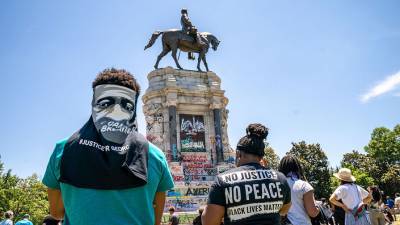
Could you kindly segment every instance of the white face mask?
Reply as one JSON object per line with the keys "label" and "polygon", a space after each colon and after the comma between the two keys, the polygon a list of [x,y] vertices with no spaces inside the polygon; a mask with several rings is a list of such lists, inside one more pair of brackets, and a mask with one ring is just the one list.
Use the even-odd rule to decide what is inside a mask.
{"label": "white face mask", "polygon": [[92,104],[92,118],[98,132],[107,140],[119,144],[123,144],[127,136],[134,130],[136,130],[136,107],[135,103],[136,97],[136,92],[128,88],[119,85],[107,84],[99,85],[94,88],[94,92]]}

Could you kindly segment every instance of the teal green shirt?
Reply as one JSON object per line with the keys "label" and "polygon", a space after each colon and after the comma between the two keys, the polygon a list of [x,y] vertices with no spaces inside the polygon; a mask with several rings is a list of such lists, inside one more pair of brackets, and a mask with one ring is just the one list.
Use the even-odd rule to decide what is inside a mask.
{"label": "teal green shirt", "polygon": [[101,190],[80,188],[64,183],[58,181],[60,176],[60,164],[63,151],[67,138],[57,143],[49,162],[42,182],[48,187],[52,189],[59,189],[61,190],[65,211],[64,225],[97,225],[101,224],[114,225],[153,225],[155,221],[153,202],[156,192],[164,192],[174,187],[173,181],[164,153],[153,144],[149,143],[148,164],[148,183],[140,187],[121,190]]}

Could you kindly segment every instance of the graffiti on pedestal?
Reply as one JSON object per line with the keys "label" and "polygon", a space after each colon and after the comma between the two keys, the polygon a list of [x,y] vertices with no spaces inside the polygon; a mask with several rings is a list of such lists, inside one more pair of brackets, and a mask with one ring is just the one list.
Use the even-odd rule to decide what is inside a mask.
{"label": "graffiti on pedestal", "polygon": [[165,205],[164,211],[167,211],[169,207],[174,206],[177,212],[181,212],[196,211],[198,210],[200,206],[203,206],[207,204],[207,202],[208,196],[183,196],[179,197],[167,197]]}
{"label": "graffiti on pedestal", "polygon": [[179,115],[180,121],[180,136],[181,152],[206,152],[205,141],[205,131],[204,120],[203,116],[195,115],[181,114]]}
{"label": "graffiti on pedestal", "polygon": [[177,187],[167,192],[167,197],[172,197],[191,196],[208,196],[208,195],[210,188],[209,186],[204,186],[191,186]]}
{"label": "graffiti on pedestal", "polygon": [[151,142],[157,146],[162,149],[164,148],[163,144],[163,140],[164,141],[162,136],[164,132],[164,129],[163,124],[164,120],[162,112],[162,105],[158,103],[154,103],[147,106],[146,106],[145,110],[146,114],[145,118],[146,122],[146,127],[147,139]]}

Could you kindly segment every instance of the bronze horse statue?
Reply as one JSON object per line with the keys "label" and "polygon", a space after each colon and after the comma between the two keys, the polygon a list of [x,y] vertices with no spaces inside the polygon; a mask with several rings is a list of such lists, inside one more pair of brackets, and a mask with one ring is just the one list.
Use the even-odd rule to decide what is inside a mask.
{"label": "bronze horse statue", "polygon": [[215,36],[210,33],[206,32],[200,32],[201,43],[196,43],[193,37],[177,29],[170,29],[172,30],[161,31],[157,31],[153,33],[149,43],[145,46],[144,50],[151,47],[155,42],[158,37],[162,34],[162,44],[163,50],[158,56],[154,68],[157,69],[160,61],[165,55],[172,51],[172,56],[176,64],[177,68],[182,69],[182,68],[179,64],[177,57],[177,50],[179,49],[184,52],[194,52],[199,53],[197,67],[198,71],[201,71],[200,65],[200,61],[202,60],[207,71],[209,71],[206,59],[206,54],[211,44],[212,50],[216,51],[220,42]]}

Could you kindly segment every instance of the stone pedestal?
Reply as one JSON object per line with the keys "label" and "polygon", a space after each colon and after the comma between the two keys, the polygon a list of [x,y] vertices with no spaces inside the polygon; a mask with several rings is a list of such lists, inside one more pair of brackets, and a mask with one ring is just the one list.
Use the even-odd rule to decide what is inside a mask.
{"label": "stone pedestal", "polygon": [[[176,202],[167,202],[166,206],[173,205],[180,211],[196,210],[200,204],[206,204],[204,197],[208,195],[209,186],[217,174],[233,166],[234,162],[234,153],[229,144],[227,129],[228,110],[226,108],[228,101],[220,87],[221,80],[214,72],[200,72],[184,70],[177,70],[171,67],[155,70],[148,74],[149,87],[142,98],[144,104],[143,109],[147,125],[147,139],[163,150],[167,157],[176,188],[169,196],[173,195]],[[180,202],[176,199],[186,199]]]}

